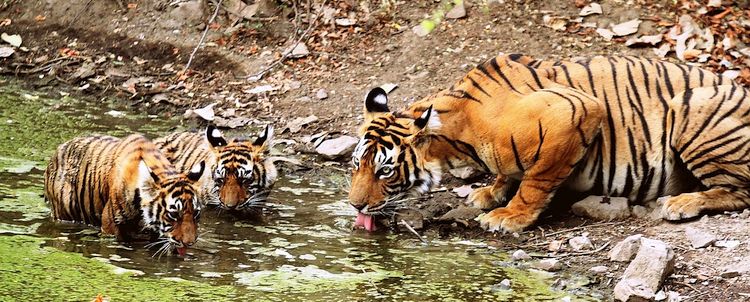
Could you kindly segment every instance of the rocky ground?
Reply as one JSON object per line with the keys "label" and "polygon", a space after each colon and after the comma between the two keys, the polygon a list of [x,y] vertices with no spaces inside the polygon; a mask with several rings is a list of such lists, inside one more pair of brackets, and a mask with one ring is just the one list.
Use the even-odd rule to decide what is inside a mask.
{"label": "rocky ground", "polygon": [[[602,54],[627,54],[671,59],[701,65],[745,83],[750,80],[748,3],[725,1],[521,1],[468,1],[457,8],[449,1],[254,1],[224,0],[217,11],[217,1],[192,0],[174,1],[136,0],[67,1],[53,0],[6,0],[0,7],[0,32],[6,33],[0,46],[0,74],[19,77],[35,89],[90,98],[116,98],[141,111],[167,116],[183,116],[187,124],[206,123],[206,119],[225,128],[256,128],[273,122],[279,137],[297,157],[315,159],[315,168],[347,170],[345,155],[361,118],[361,99],[368,89],[391,82],[400,86],[391,95],[394,109],[448,86],[476,64],[501,52],[519,52],[542,58],[555,59]],[[552,271],[559,270],[590,277],[584,286],[619,295],[637,287],[643,295],[655,294],[660,300],[712,300],[729,301],[750,299],[748,212],[720,213],[677,225],[651,218],[649,207],[614,206],[597,213],[573,210],[585,219],[571,214],[566,199],[543,216],[536,227],[516,235],[488,234],[478,230],[472,218],[477,212],[462,206],[468,183],[484,183],[483,176],[451,178],[428,199],[415,200],[419,208],[387,223],[402,229],[401,219],[418,229],[421,223],[430,237],[460,233],[468,237],[482,237],[507,250],[518,250],[509,265],[530,266]],[[205,30],[206,37],[193,55]],[[574,286],[560,280],[561,288]]]}

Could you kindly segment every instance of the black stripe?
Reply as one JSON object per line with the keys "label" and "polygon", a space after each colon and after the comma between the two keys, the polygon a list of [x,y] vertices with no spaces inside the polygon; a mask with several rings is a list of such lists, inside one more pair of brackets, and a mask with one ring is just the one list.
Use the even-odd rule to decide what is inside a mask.
{"label": "black stripe", "polygon": [[515,159],[515,161],[516,165],[521,172],[525,171],[519,155],[515,141],[513,135],[511,135],[511,144]]}

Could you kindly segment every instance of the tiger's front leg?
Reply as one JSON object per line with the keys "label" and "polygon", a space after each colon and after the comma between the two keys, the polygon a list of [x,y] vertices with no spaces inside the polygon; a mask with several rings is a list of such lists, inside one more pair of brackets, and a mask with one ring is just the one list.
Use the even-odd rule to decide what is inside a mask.
{"label": "tiger's front leg", "polygon": [[504,175],[498,175],[495,180],[493,185],[478,188],[471,192],[467,199],[467,204],[471,205],[476,208],[484,210],[491,210],[501,205],[505,200],[505,196],[510,186],[508,177]]}
{"label": "tiger's front leg", "polygon": [[[513,232],[520,231],[534,223],[553,197],[556,191],[571,174],[579,161],[585,156],[591,143],[599,133],[604,112],[593,99],[574,91],[567,95],[560,93],[555,95],[581,102],[555,102],[560,100],[542,92],[527,97],[527,104],[533,101],[546,101],[550,109],[534,112],[529,110],[530,106],[519,108],[519,112],[509,112],[504,129],[509,137],[502,137],[493,142],[494,149],[500,156],[497,170],[507,175],[522,173],[520,187],[507,206],[495,209],[478,217],[483,228],[492,231],[503,230]],[[514,120],[513,117],[528,119],[529,116],[536,116],[531,125],[523,120]]]}

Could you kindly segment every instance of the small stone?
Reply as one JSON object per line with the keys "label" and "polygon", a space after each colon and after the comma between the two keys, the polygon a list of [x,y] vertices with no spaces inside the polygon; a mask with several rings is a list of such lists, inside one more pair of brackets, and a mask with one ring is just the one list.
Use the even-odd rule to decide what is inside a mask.
{"label": "small stone", "polygon": [[456,19],[463,18],[466,16],[466,12],[465,8],[464,3],[462,0],[461,2],[454,6],[445,16],[445,18],[450,19]]}
{"label": "small stone", "polygon": [[562,266],[559,260],[554,258],[547,258],[549,259],[544,259],[539,261],[533,265],[535,268],[540,269],[546,271],[556,271],[561,270]]}
{"label": "small stone", "polygon": [[735,263],[726,266],[723,271],[720,275],[723,278],[732,278],[748,274],[750,271],[750,261],[748,260]]}
{"label": "small stone", "polygon": [[590,240],[585,236],[577,236],[570,239],[569,239],[568,243],[574,251],[588,250],[593,249],[593,246]]}
{"label": "small stone", "polygon": [[745,209],[739,214],[739,218],[745,219],[750,218],[750,209]]}
{"label": "small stone", "polygon": [[553,252],[557,252],[561,250],[564,244],[564,241],[562,240],[554,240],[550,242],[548,246],[548,251]]}
{"label": "small stone", "polygon": [[296,133],[300,131],[305,125],[318,121],[318,117],[314,115],[309,115],[311,116],[297,118],[287,123],[286,128],[288,128],[291,133]]}
{"label": "small stone", "polygon": [[654,299],[656,301],[662,301],[666,299],[667,298],[667,294],[663,291],[665,290],[660,290],[655,294]]}
{"label": "small stone", "polygon": [[316,92],[316,98],[321,100],[324,99],[328,98],[328,94],[326,90],[322,88]]}
{"label": "small stone", "polygon": [[491,290],[496,292],[499,291],[506,291],[511,290],[511,281],[508,279],[503,279],[501,282],[492,286],[491,285]]}
{"label": "small stone", "polygon": [[674,266],[674,253],[671,247],[665,243],[659,240],[644,238],[641,237],[637,255],[629,265],[623,274],[622,278],[616,285],[614,291],[615,300],[624,301],[633,301],[652,300],[663,281],[672,271]]}
{"label": "small stone", "polygon": [[717,240],[716,236],[709,232],[708,231],[692,227],[685,227],[685,234],[687,238],[690,242],[693,248],[701,248],[706,247],[710,245]]}
{"label": "small stone", "polygon": [[738,240],[719,240],[714,243],[714,246],[728,249],[729,250],[733,249],[740,245],[740,241]]}
{"label": "small stone", "polygon": [[640,246],[641,234],[637,234],[628,237],[622,241],[615,245],[609,253],[609,257],[611,261],[627,262],[631,260],[638,250]]}
{"label": "small stone", "polygon": [[683,300],[683,299],[678,292],[673,291],[669,291],[667,294],[667,302],[679,302]]}
{"label": "small stone", "polygon": [[319,154],[329,159],[335,159],[342,156],[346,155],[350,155],[357,143],[358,143],[359,139],[351,136],[340,136],[340,137],[333,139],[326,140],[316,147],[315,151]]}
{"label": "small stone", "polygon": [[590,268],[589,271],[590,272],[594,274],[602,274],[606,273],[609,269],[607,266],[603,266],[603,265],[601,266],[595,266]]}
{"label": "small stone", "polygon": [[520,249],[513,252],[513,254],[511,256],[511,260],[516,261],[522,260],[526,260],[531,259],[531,256],[529,255],[524,251]]}
{"label": "small stone", "polygon": [[630,211],[628,205],[628,199],[623,197],[614,197],[590,196],[573,204],[571,208],[572,212],[577,215],[603,221],[619,220],[627,218],[630,216]]}

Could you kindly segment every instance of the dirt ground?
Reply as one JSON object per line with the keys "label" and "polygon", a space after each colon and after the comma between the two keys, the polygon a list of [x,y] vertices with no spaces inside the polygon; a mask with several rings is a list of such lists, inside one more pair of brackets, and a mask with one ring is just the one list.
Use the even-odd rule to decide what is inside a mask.
{"label": "dirt ground", "polygon": [[[184,111],[215,103],[216,122],[225,127],[256,127],[270,123],[276,124],[278,138],[303,142],[304,137],[325,131],[330,134],[352,134],[361,121],[362,98],[369,89],[389,82],[400,85],[391,95],[392,108],[403,108],[409,101],[429,95],[451,84],[475,65],[501,52],[524,53],[538,58],[557,59],[581,56],[624,54],[655,57],[652,48],[629,48],[616,39],[609,42],[588,30],[556,31],[544,25],[543,15],[576,16],[580,10],[575,1],[492,1],[487,5],[471,0],[465,18],[442,21],[432,33],[421,38],[410,29],[435,12],[440,4],[434,1],[331,1],[316,1],[311,15],[301,6],[295,15],[294,1],[277,1],[279,5],[260,9],[256,16],[244,20],[222,9],[213,23],[206,24],[216,6],[199,1],[117,1],[10,0],[3,3],[0,19],[10,18],[11,23],[0,27],[0,31],[22,36],[24,49],[0,61],[0,73],[21,78],[35,89],[55,94],[68,94],[92,98],[116,98],[139,110],[164,116],[183,115]],[[738,213],[720,214],[681,224],[635,219],[617,222],[597,222],[576,218],[564,207],[548,211],[537,226],[516,236],[484,233],[471,221],[447,223],[427,230],[438,236],[460,231],[468,237],[482,237],[508,250],[522,249],[540,258],[555,257],[564,261],[566,271],[591,276],[589,287],[612,289],[627,265],[608,262],[607,251],[624,237],[638,233],[670,243],[677,254],[676,271],[665,281],[664,291],[676,291],[687,301],[719,300],[728,301],[750,299],[749,276],[721,278],[722,268],[750,255],[750,223]],[[676,20],[673,1],[602,1],[603,14],[585,18],[604,26],[642,17],[640,32],[651,35],[661,20]],[[739,240],[741,245],[732,249],[715,247],[692,249],[683,232],[688,225],[708,229],[723,239]],[[463,184],[462,180],[448,179],[445,192],[437,192],[426,206],[434,218],[463,203],[450,189]],[[586,233],[598,250],[573,253],[565,243],[560,250],[549,251],[549,244]],[[307,56],[285,60],[258,79],[247,79],[275,63],[299,36],[309,49]],[[322,7],[332,9],[334,18],[356,19],[356,25],[342,26],[326,18]],[[206,25],[210,29],[188,70],[183,70]],[[289,122],[314,115],[317,119],[297,131]],[[596,265],[606,265],[611,269],[603,275],[593,275],[587,270]],[[197,117],[186,117],[187,123],[198,123]],[[380,4],[391,3],[385,10]]]}

